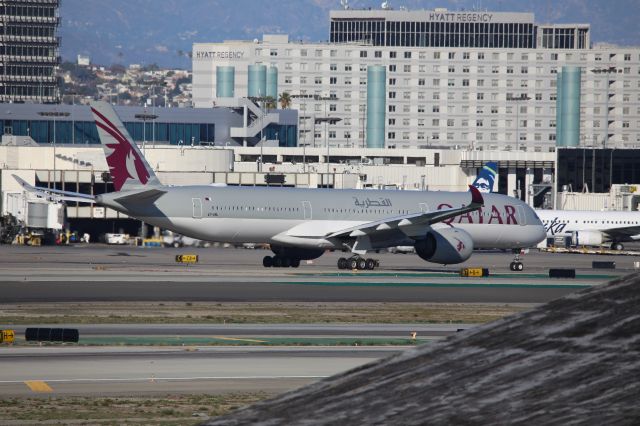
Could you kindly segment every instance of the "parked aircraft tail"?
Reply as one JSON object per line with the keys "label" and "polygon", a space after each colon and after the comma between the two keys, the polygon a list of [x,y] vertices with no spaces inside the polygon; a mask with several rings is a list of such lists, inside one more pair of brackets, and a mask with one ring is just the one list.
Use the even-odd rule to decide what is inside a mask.
{"label": "parked aircraft tail", "polygon": [[113,184],[116,191],[125,190],[137,190],[146,188],[150,186],[159,186],[160,182],[119,118],[110,104],[101,101],[91,103],[91,110],[93,114],[104,151]]}
{"label": "parked aircraft tail", "polygon": [[494,186],[495,178],[497,174],[497,162],[488,162],[483,167],[478,174],[472,185],[476,188],[481,192],[485,193],[489,193],[494,192]]}

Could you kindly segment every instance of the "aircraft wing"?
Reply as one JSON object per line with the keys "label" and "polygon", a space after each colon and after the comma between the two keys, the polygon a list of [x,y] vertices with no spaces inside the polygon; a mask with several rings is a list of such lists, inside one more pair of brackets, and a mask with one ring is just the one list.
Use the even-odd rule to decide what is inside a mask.
{"label": "aircraft wing", "polygon": [[635,226],[630,226],[615,228],[606,229],[601,231],[602,233],[607,235],[614,239],[625,239],[640,234],[640,226],[634,225]]}
{"label": "aircraft wing", "polygon": [[480,209],[484,203],[483,197],[477,188],[470,185],[471,201],[469,205],[459,208],[455,208],[440,210],[432,212],[423,212],[386,218],[377,221],[369,222],[330,233],[324,238],[357,237],[396,229],[401,230],[407,227],[412,227],[420,225],[427,226],[444,221],[464,213],[475,211]]}
{"label": "aircraft wing", "polygon": [[23,189],[43,198],[51,199],[57,201],[66,201],[75,202],[94,203],[95,201],[95,197],[91,195],[74,192],[53,189],[34,186],[12,173],[13,178],[21,185]]}

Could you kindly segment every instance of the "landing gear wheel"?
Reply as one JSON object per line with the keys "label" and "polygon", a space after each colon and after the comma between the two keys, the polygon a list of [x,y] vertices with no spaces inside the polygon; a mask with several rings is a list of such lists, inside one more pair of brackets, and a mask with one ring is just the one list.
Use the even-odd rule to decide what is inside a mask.
{"label": "landing gear wheel", "polygon": [[361,270],[365,270],[367,267],[367,263],[365,259],[363,258],[359,258],[361,259],[357,259],[357,269]]}
{"label": "landing gear wheel", "polygon": [[624,246],[622,243],[616,242],[618,243],[612,243],[611,248],[613,250],[620,251],[624,250]]}
{"label": "landing gear wheel", "polygon": [[524,266],[521,262],[517,261],[510,263],[510,270],[513,271],[517,272],[519,271],[523,271],[524,267]]}
{"label": "landing gear wheel", "polygon": [[357,259],[354,258],[349,260],[349,268],[353,270],[358,269],[358,259]]}
{"label": "landing gear wheel", "polygon": [[281,257],[275,256],[273,260],[273,266],[278,268],[283,266],[283,260]]}
{"label": "landing gear wheel", "polygon": [[366,259],[366,268],[364,269],[371,270],[375,269],[376,263],[377,262],[373,259]]}
{"label": "landing gear wheel", "polygon": [[267,268],[272,267],[273,265],[273,258],[270,256],[265,256],[263,259],[263,266]]}
{"label": "landing gear wheel", "polygon": [[298,268],[300,265],[300,259],[294,258],[295,259],[291,259],[291,267],[296,268]]}
{"label": "landing gear wheel", "polygon": [[343,257],[339,258],[337,265],[339,270],[347,269],[349,265],[347,259]]}
{"label": "landing gear wheel", "polygon": [[282,266],[286,268],[290,267],[291,265],[291,259],[287,257],[284,257],[282,261]]}

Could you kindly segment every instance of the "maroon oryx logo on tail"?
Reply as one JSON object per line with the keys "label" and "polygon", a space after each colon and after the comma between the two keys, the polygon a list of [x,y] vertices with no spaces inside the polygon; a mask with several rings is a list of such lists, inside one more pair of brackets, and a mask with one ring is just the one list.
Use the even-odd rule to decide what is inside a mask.
{"label": "maroon oryx logo on tail", "polygon": [[113,139],[104,145],[110,149],[112,153],[107,153],[106,158],[114,185],[115,190],[118,192],[129,179],[140,182],[143,185],[147,183],[150,177],[149,173],[146,169],[143,161],[137,151],[133,148],[132,144],[115,125],[94,108],[90,108],[96,117],[96,125],[101,129],[108,133]]}

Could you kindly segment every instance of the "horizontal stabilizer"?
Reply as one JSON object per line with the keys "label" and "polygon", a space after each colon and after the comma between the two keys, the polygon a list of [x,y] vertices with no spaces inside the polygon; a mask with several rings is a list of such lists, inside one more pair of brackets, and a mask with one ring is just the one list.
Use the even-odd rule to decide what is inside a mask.
{"label": "horizontal stabilizer", "polygon": [[148,190],[137,192],[126,192],[121,196],[113,200],[121,204],[148,203],[152,203],[163,195],[168,191],[156,188],[153,188]]}
{"label": "horizontal stabilizer", "polygon": [[20,184],[25,191],[36,194],[38,196],[55,201],[64,201],[75,202],[94,203],[95,201],[95,197],[91,195],[76,192],[66,191],[34,186],[30,184],[21,178],[14,174],[12,174],[13,178]]}

